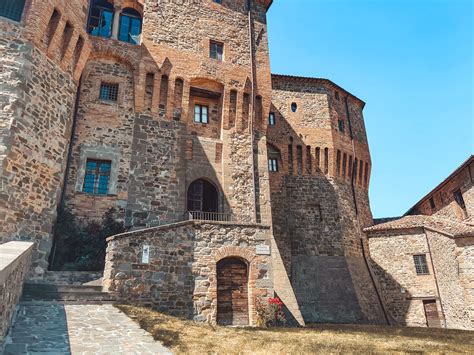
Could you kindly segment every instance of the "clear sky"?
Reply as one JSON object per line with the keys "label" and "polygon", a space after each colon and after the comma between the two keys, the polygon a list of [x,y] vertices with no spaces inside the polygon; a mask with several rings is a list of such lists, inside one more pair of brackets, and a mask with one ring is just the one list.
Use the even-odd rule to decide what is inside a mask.
{"label": "clear sky", "polygon": [[274,73],[328,78],[366,102],[364,114],[373,163],[370,191],[370,199],[374,217],[400,216],[452,172],[474,151],[473,104],[472,22],[473,14],[472,0],[275,0],[268,14],[271,66]]}

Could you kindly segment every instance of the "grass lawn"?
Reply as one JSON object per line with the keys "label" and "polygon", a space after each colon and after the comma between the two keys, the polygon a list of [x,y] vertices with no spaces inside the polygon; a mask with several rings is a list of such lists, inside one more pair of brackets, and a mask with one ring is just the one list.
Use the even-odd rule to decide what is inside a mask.
{"label": "grass lawn", "polygon": [[414,352],[459,353],[469,353],[474,354],[474,332],[436,329],[358,325],[315,325],[305,328],[278,328],[266,329],[244,328],[214,327],[198,324],[191,321],[165,315],[146,308],[130,306],[116,306],[154,336],[154,338],[176,353],[181,354],[303,354],[320,352],[327,353],[400,353]]}

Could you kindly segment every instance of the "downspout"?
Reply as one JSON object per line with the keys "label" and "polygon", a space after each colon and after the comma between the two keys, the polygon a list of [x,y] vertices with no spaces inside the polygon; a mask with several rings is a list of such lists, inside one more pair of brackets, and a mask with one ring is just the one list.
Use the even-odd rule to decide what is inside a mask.
{"label": "downspout", "polygon": [[[80,95],[82,80],[82,74],[79,80],[77,89],[76,94],[73,114],[71,131],[67,156],[64,178],[63,187],[62,185],[60,200],[57,209],[58,214],[64,211],[65,203],[65,198],[68,178],[69,176],[69,171],[71,163],[72,155],[73,141],[76,129],[78,108],[79,107]],[[53,236],[52,254],[50,259],[49,266],[50,268],[54,263],[56,251],[57,243],[55,232]]]}
{"label": "downspout", "polygon": [[425,229],[424,228],[425,236],[426,240],[432,269],[438,296],[439,298],[440,306],[444,322],[444,327],[447,328],[447,323],[446,319],[442,300],[441,296],[438,282],[432,256],[431,248],[428,236]]}
{"label": "downspout", "polygon": [[251,144],[252,168],[252,185],[254,196],[254,218],[256,223],[259,223],[257,212],[257,197],[255,175],[255,164],[254,141],[254,128],[255,94],[255,72],[254,67],[255,61],[254,61],[253,38],[252,24],[251,5],[251,0],[247,0],[248,18],[249,51],[250,55],[251,71],[252,82],[251,95],[251,107],[249,117],[250,132]]}
{"label": "downspout", "polygon": [[[368,257],[365,250],[364,243],[364,239],[361,232],[361,228],[360,217],[357,203],[354,180],[358,176],[354,175],[354,174],[354,164],[351,168],[351,187],[355,210],[356,214],[356,218],[357,228],[360,240],[361,248],[365,264],[369,273],[370,278],[378,299],[380,305],[383,312],[386,323],[390,325],[389,319],[385,307],[378,289],[368,261]],[[350,136],[353,156],[354,158],[353,165],[356,157],[354,138],[351,121],[349,108],[348,103],[348,97],[346,94],[345,98],[345,102],[346,114],[348,122]]]}

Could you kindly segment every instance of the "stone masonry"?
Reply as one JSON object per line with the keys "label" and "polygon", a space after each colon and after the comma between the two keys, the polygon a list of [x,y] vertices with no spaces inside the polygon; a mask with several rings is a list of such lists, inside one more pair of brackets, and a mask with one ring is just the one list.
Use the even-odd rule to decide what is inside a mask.
{"label": "stone masonry", "polygon": [[[37,280],[45,279],[54,242],[52,234],[58,210],[68,208],[81,219],[98,220],[111,208],[116,208],[117,216],[131,232],[109,238],[104,279],[104,290],[118,293],[120,297],[181,316],[217,323],[220,315],[239,311],[239,322],[256,324],[255,297],[280,296],[291,319],[302,325],[306,322],[353,322],[383,324],[402,317],[392,308],[376,263],[370,256],[373,246],[362,229],[373,225],[368,195],[372,166],[363,115],[364,102],[329,80],[271,74],[266,15],[272,0],[208,0],[184,1],[144,0],[26,0],[19,20],[10,13],[0,13],[0,244],[16,239],[35,242],[30,273]],[[456,262],[444,259],[439,268],[449,268],[437,282],[449,285],[456,264],[462,271],[454,291],[471,303],[472,253],[468,239],[456,239],[455,244],[433,236],[433,252],[441,255],[444,248],[457,250]],[[472,184],[463,185],[454,196],[451,182],[434,199],[436,213],[469,223],[472,210]],[[460,300],[444,307],[445,319],[452,326],[467,327]],[[150,246],[150,262],[141,262],[143,246]],[[426,212],[426,198],[412,212]],[[461,169],[462,182],[471,173],[470,169]]]}

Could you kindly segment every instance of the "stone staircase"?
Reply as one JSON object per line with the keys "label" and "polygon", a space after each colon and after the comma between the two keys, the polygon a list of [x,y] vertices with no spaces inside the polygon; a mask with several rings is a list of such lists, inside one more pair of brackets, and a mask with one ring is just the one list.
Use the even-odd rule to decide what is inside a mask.
{"label": "stone staircase", "polygon": [[76,272],[78,271],[69,272],[61,271],[61,272],[47,271],[41,280],[29,280],[24,284],[21,302],[22,304],[39,301],[46,302],[57,302],[67,304],[110,304],[116,301],[116,295],[112,293],[102,292],[101,277],[101,273],[89,272]]}

